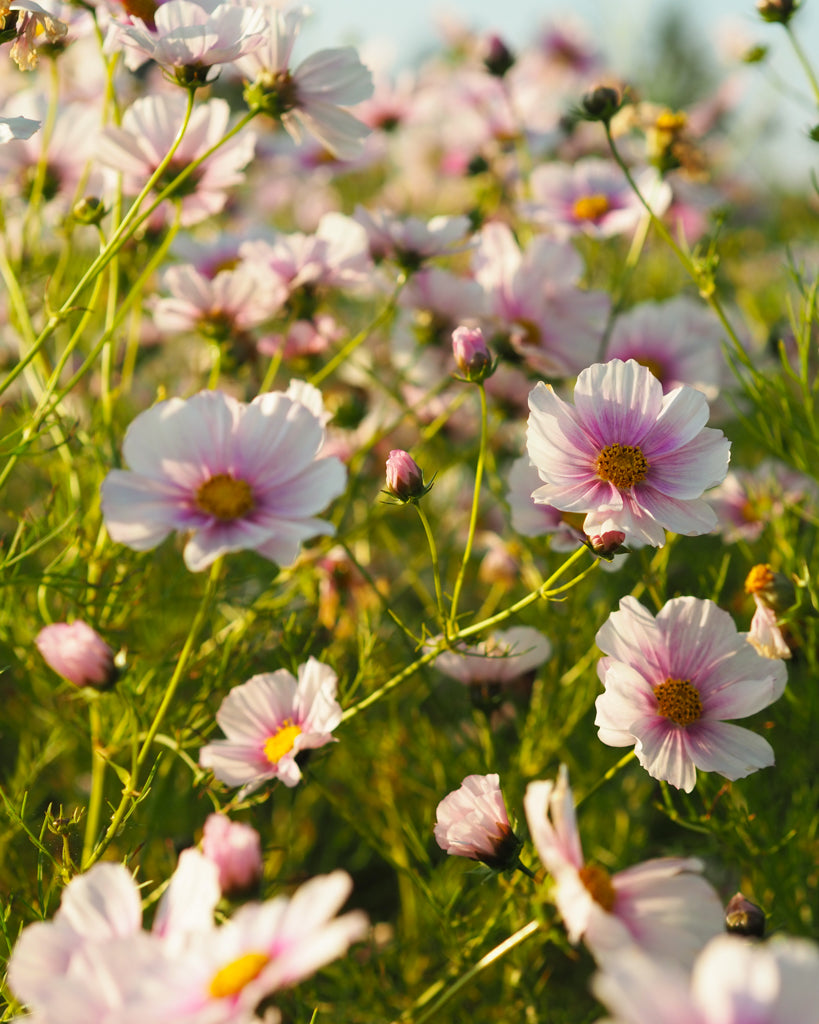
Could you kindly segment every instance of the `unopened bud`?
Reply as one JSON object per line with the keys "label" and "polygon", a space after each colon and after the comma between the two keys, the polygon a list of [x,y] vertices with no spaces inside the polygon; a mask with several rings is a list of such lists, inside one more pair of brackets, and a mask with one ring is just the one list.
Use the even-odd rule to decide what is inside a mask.
{"label": "unopened bud", "polygon": [[453,354],[458,368],[466,380],[472,382],[480,382],[490,376],[494,369],[491,353],[487,347],[480,328],[471,328],[464,326],[459,326],[452,334]]}
{"label": "unopened bud", "polygon": [[588,545],[595,554],[607,560],[611,560],[615,554],[620,553],[625,540],[625,532],[618,530],[610,530],[598,535],[589,536],[588,541]]}
{"label": "unopened bud", "polygon": [[766,919],[764,911],[760,907],[749,900],[739,891],[727,904],[725,914],[726,929],[730,933],[744,936],[760,938],[764,936]]}
{"label": "unopened bud", "polygon": [[584,95],[581,100],[580,107],[578,112],[581,118],[590,121],[599,121],[608,123],[623,104],[624,97],[620,90],[609,86],[600,85]]}
{"label": "unopened bud", "polygon": [[98,197],[88,196],[80,200],[73,206],[72,213],[74,219],[80,223],[87,225],[94,225],[98,224],[107,212],[102,200]]}
{"label": "unopened bud", "polygon": [[209,816],[205,823],[202,840],[202,851],[205,857],[216,865],[219,872],[219,882],[223,895],[234,898],[246,897],[255,893],[262,878],[263,868],[260,838],[258,832],[248,825],[230,820],[226,815],[215,813]]}
{"label": "unopened bud", "polygon": [[761,17],[768,22],[787,24],[798,9],[800,5],[798,0],[758,0],[756,8]]}
{"label": "unopened bud", "polygon": [[90,687],[101,690],[109,689],[117,679],[118,671],[115,665],[113,651],[92,628],[80,620],[69,623],[57,623],[44,627],[37,636],[35,642],[43,658],[53,670],[77,687]]}
{"label": "unopened bud", "polygon": [[503,77],[515,63],[515,56],[498,35],[493,33],[489,35],[485,41],[485,50],[483,58],[484,65],[489,73],[496,77]]}
{"label": "unopened bud", "polygon": [[758,564],[752,568],[745,580],[745,590],[748,594],[759,598],[762,603],[776,612],[782,613],[794,605],[796,598],[794,583],[786,575],[774,571],[769,564]]}
{"label": "unopened bud", "polygon": [[417,500],[427,493],[431,485],[425,485],[422,471],[413,458],[405,450],[392,450],[386,462],[386,479],[387,491],[401,502],[412,502]]}

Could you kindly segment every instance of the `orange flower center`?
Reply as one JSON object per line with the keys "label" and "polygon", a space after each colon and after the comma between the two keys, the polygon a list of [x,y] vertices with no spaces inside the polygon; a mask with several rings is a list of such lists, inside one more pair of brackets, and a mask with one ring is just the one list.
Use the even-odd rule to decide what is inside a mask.
{"label": "orange flower center", "polygon": [[616,893],[609,874],[604,868],[596,865],[584,865],[579,871],[580,880],[595,901],[608,913],[612,912],[616,899]]}
{"label": "orange flower center", "polygon": [[745,589],[746,593],[751,594],[759,593],[764,591],[772,585],[774,581],[774,574],[770,565],[766,564],[757,564],[751,570],[745,580]]}
{"label": "orange flower center", "polygon": [[222,967],[211,979],[208,990],[211,997],[221,999],[236,995],[248,984],[256,978],[270,961],[270,957],[264,953],[250,952],[241,956]]}
{"label": "orange flower center", "polygon": [[263,748],[264,753],[271,764],[276,764],[293,749],[297,737],[302,733],[302,729],[297,725],[293,724],[290,719],[286,719],[278,730],[267,739]]}
{"label": "orange flower center", "polygon": [[653,688],[658,704],[658,714],[668,719],[681,727],[686,727],[701,718],[703,709],[701,697],[697,689],[689,680],[669,679]]}
{"label": "orange flower center", "polygon": [[596,221],[605,215],[611,208],[608,197],[602,194],[593,194],[580,197],[574,202],[572,211],[575,218],[579,220],[583,220]]}
{"label": "orange flower center", "polygon": [[254,509],[255,503],[252,489],[247,482],[227,474],[217,474],[202,484],[196,492],[195,503],[198,509],[207,514],[224,521],[230,521],[242,517]]}
{"label": "orange flower center", "polygon": [[596,470],[598,477],[613,484],[619,489],[627,489],[645,479],[649,468],[649,464],[639,446],[626,446],[615,443],[604,448],[597,457]]}

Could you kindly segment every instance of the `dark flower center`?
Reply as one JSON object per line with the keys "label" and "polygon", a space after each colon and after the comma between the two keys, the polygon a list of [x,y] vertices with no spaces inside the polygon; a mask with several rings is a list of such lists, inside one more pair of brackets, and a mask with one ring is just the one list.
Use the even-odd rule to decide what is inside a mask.
{"label": "dark flower center", "polygon": [[605,869],[597,865],[590,864],[582,867],[579,871],[580,880],[595,901],[608,913],[612,912],[616,899],[616,893],[609,874]]}
{"label": "dark flower center", "polygon": [[202,484],[196,492],[195,503],[199,510],[224,521],[228,521],[243,517],[254,508],[255,504],[252,489],[246,481],[232,477],[228,474],[217,474]]}
{"label": "dark flower center", "polygon": [[700,719],[703,711],[702,701],[699,692],[689,680],[669,679],[653,688],[658,704],[658,714],[668,719],[681,727],[685,727]]}
{"label": "dark flower center", "polygon": [[650,465],[639,446],[622,445],[615,443],[604,448],[597,457],[596,470],[598,477],[613,484],[619,489],[627,489],[644,480]]}

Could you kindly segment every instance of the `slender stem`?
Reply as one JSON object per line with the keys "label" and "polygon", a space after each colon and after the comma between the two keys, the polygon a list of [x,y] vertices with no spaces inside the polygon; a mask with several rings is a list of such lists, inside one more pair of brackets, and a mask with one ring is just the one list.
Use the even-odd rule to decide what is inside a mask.
{"label": "slender stem", "polygon": [[460,594],[466,571],[471,555],[476,530],[482,479],[486,456],[488,419],[486,394],[483,382],[478,385],[480,394],[481,416],[481,426],[479,450],[475,474],[475,479],[472,504],[467,538],[461,563],[453,590],[448,628],[447,633],[454,632],[457,627],[457,617]]}
{"label": "slender stem", "polygon": [[447,633],[446,613],[444,609],[437,546],[428,519],[420,504],[416,501],[411,502],[416,509],[425,532],[430,550],[432,564],[438,614],[443,633]]}
{"label": "slender stem", "polygon": [[100,858],[116,835],[127,813],[130,803],[139,793],[139,775],[150,753],[155,738],[160,729],[187,667],[194,648],[211,608],[223,565],[223,558],[219,557],[212,565],[204,593],[162,700],[146,733],[141,746],[134,756],[129,781],[125,787],[119,804],[115,810],[104,836],[83,862],[84,871]]}
{"label": "slender stem", "polygon": [[576,802],[575,807],[579,807],[584,802],[606,783],[612,779],[626,766],[636,757],[634,749],[631,749],[600,777],[596,783],[579,799]]}
{"label": "slender stem", "polygon": [[106,762],[99,748],[101,732],[101,723],[98,703],[95,699],[89,703],[89,719],[92,756],[91,775],[91,788],[87,811],[81,863],[85,864],[91,854],[99,827],[100,815],[103,799]]}
{"label": "slender stem", "polygon": [[819,105],[819,82],[810,62],[797,37],[792,28],[791,23],[784,23],[784,27],[794,51],[811,86],[816,103]]}
{"label": "slender stem", "polygon": [[444,991],[432,1005],[426,1008],[422,1014],[414,1019],[413,1024],[421,1024],[436,1017],[439,1010],[480,974],[484,970],[537,932],[541,924],[536,920],[532,920],[483,957]]}

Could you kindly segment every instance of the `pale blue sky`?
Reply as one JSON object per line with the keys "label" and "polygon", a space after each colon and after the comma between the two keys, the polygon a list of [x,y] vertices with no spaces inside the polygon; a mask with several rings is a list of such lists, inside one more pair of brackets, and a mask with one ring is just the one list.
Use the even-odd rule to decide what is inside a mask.
{"label": "pale blue sky", "polygon": [[[321,47],[352,43],[364,48],[375,45],[379,55],[396,68],[411,66],[422,54],[437,47],[436,13],[451,12],[479,30],[499,32],[512,46],[524,47],[538,26],[569,14],[582,18],[592,29],[602,51],[607,54],[614,70],[628,74],[651,41],[651,27],[662,7],[674,4],[675,0],[506,0],[492,3],[484,0],[309,0],[314,18],[305,26],[297,54]],[[755,12],[754,0],[685,0],[685,8],[694,23],[702,29],[716,53],[725,48],[727,38],[769,45],[771,70],[747,69],[749,98],[745,108],[755,124],[767,117],[781,126],[777,144],[787,146],[788,158],[782,162],[791,176],[803,177],[807,167],[819,167],[819,145],[803,137],[807,128],[819,121],[819,113],[808,103],[784,95],[774,82],[775,77],[807,99],[810,92],[781,26],[764,24]],[[819,73],[819,2],[806,0],[792,23]],[[771,159],[771,140],[763,159]],[[755,143],[750,155],[761,152]]]}

